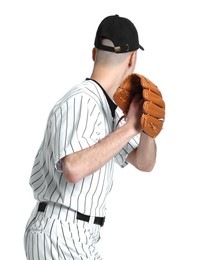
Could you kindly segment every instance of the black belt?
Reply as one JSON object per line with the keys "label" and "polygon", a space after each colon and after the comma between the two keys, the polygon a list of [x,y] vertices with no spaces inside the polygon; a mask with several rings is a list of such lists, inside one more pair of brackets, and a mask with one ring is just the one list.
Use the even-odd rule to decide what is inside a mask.
{"label": "black belt", "polygon": [[[90,216],[82,214],[83,213],[77,212],[77,219],[82,220],[88,222],[89,222],[90,218]],[[94,224],[99,224],[97,225],[103,226],[105,221],[105,217],[95,217],[94,220]]]}
{"label": "black belt", "polygon": [[[77,219],[84,221],[89,222],[90,218],[90,216],[89,215],[85,215],[79,212],[77,212]],[[103,226],[105,221],[105,217],[95,217],[94,220],[94,224],[99,224],[97,225]],[[47,205],[47,203],[45,202],[40,202],[39,204],[38,211],[40,212],[44,212]]]}

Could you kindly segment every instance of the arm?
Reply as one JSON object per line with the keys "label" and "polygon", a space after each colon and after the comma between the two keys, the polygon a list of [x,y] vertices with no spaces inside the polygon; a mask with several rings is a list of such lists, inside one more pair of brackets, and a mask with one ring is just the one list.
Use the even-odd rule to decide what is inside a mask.
{"label": "arm", "polygon": [[113,158],[114,155],[122,149],[127,142],[137,134],[137,131],[132,127],[130,127],[130,123],[126,124],[98,142],[98,143],[87,148],[74,153],[68,155],[63,158],[61,162],[65,179],[73,183],[77,182],[81,179],[95,172]]}
{"label": "arm", "polygon": [[[127,122],[122,126],[101,140],[97,143],[87,148],[81,150],[77,152],[72,153],[66,156],[61,160],[63,172],[65,179],[73,183],[77,182],[83,178],[93,173],[99,169],[103,166],[110,160],[135,136],[141,132],[140,120],[143,102],[136,96],[131,103],[127,117]],[[152,163],[150,159],[144,159],[149,157],[149,152],[152,149],[154,142],[151,138],[142,133],[141,136],[141,140],[136,152],[132,152],[128,157],[129,162],[136,167],[141,170],[147,170],[147,166],[152,168]],[[146,155],[144,158],[144,149]]]}
{"label": "arm", "polygon": [[[128,162],[137,168],[138,170],[143,171],[149,172],[154,168],[156,160],[156,153],[157,149],[155,139],[143,132],[141,132],[140,117],[141,119],[143,101],[138,101],[136,97],[132,102],[130,105],[128,115],[128,122],[132,116],[135,115],[136,119],[135,123],[135,127],[139,130],[140,129],[141,134],[140,138],[140,142],[137,148],[130,153],[127,158],[127,162]],[[134,108],[137,107],[137,109]]]}
{"label": "arm", "polygon": [[134,109],[134,106],[138,103],[133,100],[130,104],[130,102],[133,98],[138,95],[138,99],[141,99],[141,107],[138,111],[135,115],[138,119],[138,129],[141,128],[141,134],[140,142],[137,148],[133,151],[129,152],[128,156],[126,160],[133,165],[138,169],[142,171],[151,171],[154,167],[156,160],[156,144],[154,138],[159,134],[162,129],[165,117],[165,103],[162,97],[162,94],[156,85],[144,76],[139,74],[135,73],[128,75],[117,90],[114,95],[114,99],[118,105],[122,110],[124,114],[128,113],[128,121],[132,115],[130,112]]}
{"label": "arm", "polygon": [[134,166],[141,171],[149,172],[154,168],[156,160],[156,155],[157,149],[155,139],[142,132],[141,134],[139,146],[129,154],[127,158],[127,162],[128,162]]}

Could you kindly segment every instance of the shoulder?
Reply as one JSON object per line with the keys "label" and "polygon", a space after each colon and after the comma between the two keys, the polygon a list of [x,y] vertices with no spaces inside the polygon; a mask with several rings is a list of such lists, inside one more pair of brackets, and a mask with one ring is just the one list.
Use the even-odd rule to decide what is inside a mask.
{"label": "shoulder", "polygon": [[75,98],[79,96],[89,96],[93,98],[98,100],[98,99],[102,98],[102,91],[96,83],[89,80],[84,80],[84,81],[79,84],[78,84],[73,87],[59,100],[58,101],[55,106],[62,103],[67,101],[70,99]]}
{"label": "shoulder", "polygon": [[70,104],[75,102],[77,104],[81,102],[88,102],[88,100],[90,104],[95,104],[99,106],[102,106],[102,103],[104,103],[105,96],[100,88],[95,82],[89,80],[85,80],[82,82],[74,86],[62,97],[58,100],[52,109],[50,115],[54,114],[57,111],[66,106],[66,104]]}

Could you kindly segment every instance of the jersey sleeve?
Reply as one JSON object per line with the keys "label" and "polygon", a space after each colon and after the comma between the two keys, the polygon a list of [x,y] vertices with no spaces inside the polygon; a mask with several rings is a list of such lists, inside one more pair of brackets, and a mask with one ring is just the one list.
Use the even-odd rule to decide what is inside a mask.
{"label": "jersey sleeve", "polygon": [[72,153],[79,151],[88,147],[98,142],[100,138],[102,129],[101,128],[102,115],[98,105],[91,97],[84,93],[73,96],[58,106],[55,112],[52,116],[51,125],[52,143],[53,155],[55,163],[56,170],[62,170],[60,160],[65,156]]}
{"label": "jersey sleeve", "polygon": [[140,138],[140,135],[138,135],[136,136],[128,142],[115,157],[115,161],[119,166],[123,168],[124,167],[129,163],[126,160],[127,157],[130,152],[131,152],[138,147],[139,142]]}

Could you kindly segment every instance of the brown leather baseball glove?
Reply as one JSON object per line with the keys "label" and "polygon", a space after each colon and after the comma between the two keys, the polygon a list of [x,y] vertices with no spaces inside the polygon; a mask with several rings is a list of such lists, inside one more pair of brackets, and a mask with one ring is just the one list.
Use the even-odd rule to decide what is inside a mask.
{"label": "brown leather baseball glove", "polygon": [[143,108],[142,115],[140,120],[141,126],[144,132],[150,136],[154,138],[159,134],[163,127],[165,116],[165,103],[163,99],[160,91],[157,86],[144,76],[136,73],[134,73],[126,77],[121,84],[114,95],[113,98],[116,104],[120,107],[124,114],[123,118],[127,115],[129,108],[131,102],[132,102],[134,95],[140,93],[144,101],[143,104]]}

